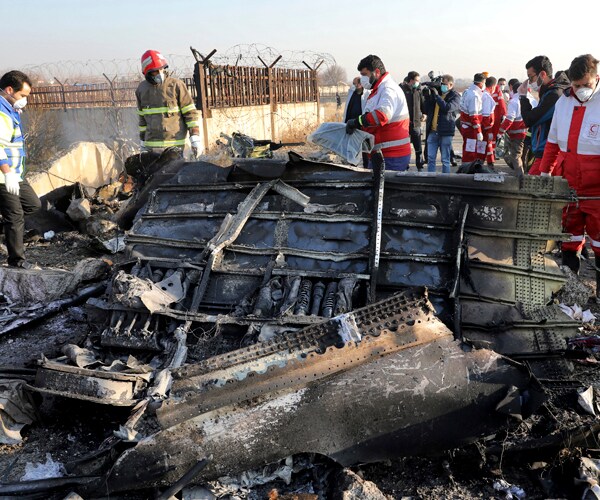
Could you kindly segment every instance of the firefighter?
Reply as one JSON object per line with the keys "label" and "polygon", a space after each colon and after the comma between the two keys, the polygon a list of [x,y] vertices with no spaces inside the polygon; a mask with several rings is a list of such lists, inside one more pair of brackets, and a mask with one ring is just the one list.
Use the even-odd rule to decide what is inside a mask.
{"label": "firefighter", "polygon": [[468,163],[480,158],[485,158],[485,151],[486,143],[483,136],[482,129],[482,91],[485,79],[484,74],[478,73],[474,75],[473,83],[462,95],[460,106],[460,130],[463,137],[463,144],[462,163]]}
{"label": "firefighter", "polygon": [[188,129],[190,133],[190,143],[195,157],[199,156],[203,150],[202,141],[199,135],[199,115],[191,96],[184,82],[168,75],[164,70],[169,67],[167,61],[160,52],[153,50],[147,50],[141,57],[142,72],[145,77],[136,90],[136,96],[139,119],[139,130],[142,150],[160,153],[167,148],[177,148],[182,158]]}

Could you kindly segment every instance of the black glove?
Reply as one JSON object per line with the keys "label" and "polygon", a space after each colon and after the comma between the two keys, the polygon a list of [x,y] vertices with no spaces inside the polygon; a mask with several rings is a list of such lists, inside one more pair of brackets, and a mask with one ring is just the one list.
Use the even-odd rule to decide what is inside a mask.
{"label": "black glove", "polygon": [[439,94],[439,93],[437,89],[438,88],[432,87],[429,89],[431,90],[431,94],[434,96],[440,95]]}
{"label": "black glove", "polygon": [[359,125],[358,119],[350,119],[346,124],[346,133],[348,134],[352,134],[356,130],[360,128],[360,123]]}

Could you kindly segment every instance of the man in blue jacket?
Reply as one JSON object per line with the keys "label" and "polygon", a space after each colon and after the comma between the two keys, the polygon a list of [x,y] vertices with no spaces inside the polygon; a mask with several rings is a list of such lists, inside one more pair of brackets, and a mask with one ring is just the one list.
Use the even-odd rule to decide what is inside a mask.
{"label": "man in blue jacket", "polygon": [[28,269],[34,267],[25,260],[23,239],[24,233],[24,216],[36,212],[41,206],[41,202],[29,184],[24,180],[25,168],[25,156],[20,114],[25,105],[32,86],[30,79],[24,73],[15,70],[4,74],[0,79],[0,212],[4,221],[5,241],[8,253],[8,266]]}
{"label": "man in blue jacket", "polygon": [[[563,93],[570,85],[570,81],[564,72],[557,72],[553,79],[553,67],[547,56],[539,55],[527,62],[526,67],[528,79],[524,81],[518,90],[522,116],[524,123],[531,131],[531,148],[535,156],[535,160],[529,170],[529,175],[539,175],[541,162],[556,103]],[[528,88],[539,93],[539,104],[534,108],[528,96]]]}
{"label": "man in blue jacket", "polygon": [[439,91],[434,87],[429,88],[431,91],[425,103],[425,112],[427,116],[426,128],[427,142],[427,150],[428,172],[436,172],[436,160],[438,149],[440,150],[442,165],[442,173],[450,173],[452,144],[452,140],[455,132],[455,127],[456,114],[458,113],[460,104],[460,96],[457,92],[453,90],[454,84],[454,78],[450,75],[443,75],[441,87]]}

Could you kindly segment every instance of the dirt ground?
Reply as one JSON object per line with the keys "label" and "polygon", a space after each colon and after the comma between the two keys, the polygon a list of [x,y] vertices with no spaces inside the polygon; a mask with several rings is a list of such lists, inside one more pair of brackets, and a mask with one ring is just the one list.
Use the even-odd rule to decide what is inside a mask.
{"label": "dirt ground", "polygon": [[[558,430],[572,425],[590,429],[595,424],[595,417],[587,416],[581,411],[567,412],[577,387],[566,387],[549,402],[538,419],[511,426],[508,431],[485,442],[449,452],[437,457],[410,457],[389,462],[355,467],[351,469],[364,479],[373,482],[386,497],[392,499],[437,499],[512,498],[493,488],[495,482],[502,479],[523,489],[527,499],[564,498],[581,498],[582,487],[573,485],[580,456],[600,457],[600,445],[588,448],[573,446],[535,452],[535,448],[526,455],[511,453],[509,444],[522,442],[524,438],[551,424]],[[16,482],[22,478],[28,463],[44,463],[49,453],[53,460],[64,464],[94,451],[126,419],[126,413],[116,408],[99,408],[89,403],[75,403],[52,397],[36,398],[39,403],[39,421],[23,430],[24,442],[18,445],[0,445],[0,482]],[[85,307],[77,306],[63,311],[37,325],[0,337],[0,366],[33,367],[42,354],[48,357],[58,356],[63,343],[80,343],[93,326],[88,325]],[[123,254],[111,255],[100,250],[90,237],[73,231],[57,234],[50,242],[33,238],[26,249],[28,259],[42,266],[72,269],[82,258],[103,256],[117,263],[124,261]],[[290,486],[279,480],[257,488],[246,494],[240,493],[239,498],[276,498],[275,489],[283,499],[285,494],[309,493],[318,491],[314,471],[309,479],[306,472],[295,475]],[[582,380],[600,389],[598,366],[591,360],[576,365],[576,369]],[[583,260],[579,279],[595,292],[595,275],[592,258]],[[589,303],[580,305],[600,318],[600,307],[590,294]],[[585,326],[584,334],[597,335],[597,326]],[[455,425],[469,425],[458,421]]]}

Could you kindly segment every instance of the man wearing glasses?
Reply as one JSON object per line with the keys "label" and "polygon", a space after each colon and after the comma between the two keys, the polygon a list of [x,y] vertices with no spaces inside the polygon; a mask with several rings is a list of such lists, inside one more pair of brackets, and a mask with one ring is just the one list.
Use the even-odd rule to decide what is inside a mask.
{"label": "man wearing glasses", "polygon": [[[570,85],[569,79],[564,72],[558,72],[554,79],[552,65],[547,56],[539,55],[527,62],[526,67],[528,79],[524,81],[518,89],[522,117],[525,124],[531,131],[531,148],[535,156],[535,160],[529,171],[529,175],[539,175],[541,161],[549,132],[555,105],[564,92]],[[539,102],[537,107],[533,107],[527,95],[528,88],[539,93]]]}

